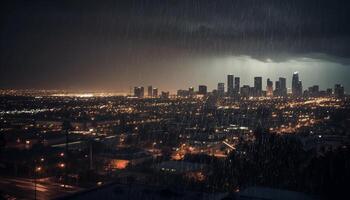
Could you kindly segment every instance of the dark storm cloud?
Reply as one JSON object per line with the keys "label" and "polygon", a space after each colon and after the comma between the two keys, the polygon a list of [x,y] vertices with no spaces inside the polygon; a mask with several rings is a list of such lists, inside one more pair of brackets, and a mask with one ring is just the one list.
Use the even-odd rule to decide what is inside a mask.
{"label": "dark storm cloud", "polygon": [[[268,58],[276,62],[282,62],[291,58],[303,56],[320,58],[342,63],[349,63],[350,53],[350,28],[347,23],[350,18],[349,5],[348,1],[334,0],[278,0],[274,1],[264,0],[218,1],[97,1],[6,1],[1,7],[1,85],[8,87],[13,85],[22,86],[22,82],[30,79],[33,86],[57,82],[63,77],[69,78],[68,74],[86,74],[97,73],[96,68],[114,68],[130,67],[130,74],[138,68],[133,66],[139,67],[153,59],[166,59],[172,57],[187,55],[246,55],[264,61]],[[65,82],[74,81],[74,76]],[[154,71],[160,68],[156,65]]]}

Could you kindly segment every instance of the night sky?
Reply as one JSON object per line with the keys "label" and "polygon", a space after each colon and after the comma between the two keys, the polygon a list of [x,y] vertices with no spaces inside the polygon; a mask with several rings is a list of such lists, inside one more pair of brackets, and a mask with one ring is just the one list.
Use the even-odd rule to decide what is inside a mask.
{"label": "night sky", "polygon": [[264,84],[267,78],[274,80],[281,76],[286,77],[290,85],[293,71],[299,71],[305,89],[314,84],[319,84],[322,89],[333,87],[335,83],[343,83],[346,91],[350,92],[350,1],[346,0],[281,0],[201,1],[168,1],[164,0],[152,1],[52,1],[10,0],[1,2],[0,88],[22,88],[114,91],[119,92],[129,92],[130,88],[136,85],[149,85],[173,92],[178,89],[205,84],[212,90],[218,82],[226,82],[226,74],[233,74],[241,77],[242,84],[253,84],[253,76],[263,76]]}

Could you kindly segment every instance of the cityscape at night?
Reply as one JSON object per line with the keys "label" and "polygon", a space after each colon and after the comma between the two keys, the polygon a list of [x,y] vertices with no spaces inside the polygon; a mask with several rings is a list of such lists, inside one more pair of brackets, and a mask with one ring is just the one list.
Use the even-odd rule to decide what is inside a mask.
{"label": "cityscape at night", "polygon": [[310,0],[268,1],[253,0],[211,1],[132,0],[128,1],[66,1],[14,0],[1,3],[0,68],[0,200],[31,199],[45,200],[96,199],[123,199],[254,200],[313,200],[348,199],[350,175],[350,30],[348,25],[350,5],[345,1]]}

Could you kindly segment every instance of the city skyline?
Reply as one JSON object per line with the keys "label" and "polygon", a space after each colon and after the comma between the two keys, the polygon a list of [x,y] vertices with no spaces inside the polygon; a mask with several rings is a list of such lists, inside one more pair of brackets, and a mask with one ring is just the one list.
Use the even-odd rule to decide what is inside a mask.
{"label": "city skyline", "polygon": [[[291,80],[290,85],[286,84],[288,83],[288,78],[284,77],[279,77],[275,80],[275,84],[273,84],[274,79],[257,76],[253,77],[253,82],[252,86],[249,84],[242,84],[240,81],[240,77],[233,74],[228,74],[227,77],[226,82],[223,82],[223,80],[219,80],[216,87],[208,89],[208,86],[204,83],[197,85],[197,87],[205,87],[207,92],[212,92],[216,91],[220,94],[226,94],[232,96],[236,93],[240,93],[241,88],[244,86],[248,86],[254,88],[258,88],[258,96],[263,96],[261,92],[267,92],[268,88],[268,82],[271,81],[271,87],[274,92],[280,85],[276,86],[276,83],[280,84],[282,81],[283,85],[281,87],[286,89],[285,93],[292,94],[298,96],[303,96],[304,92],[310,90],[310,88],[317,86],[317,90],[326,92],[327,90],[331,89],[333,93],[337,84],[344,88],[345,95],[346,93],[343,84],[336,82],[331,86],[328,86],[325,88],[320,87],[317,83],[312,85],[303,85],[303,81],[300,79],[299,74],[301,74],[297,71],[293,72]],[[133,94],[136,96],[146,96],[146,95],[135,94],[140,92],[135,90],[146,88],[140,85],[134,87],[134,92],[130,91],[129,94]],[[180,90],[180,92],[187,91],[182,88],[178,88],[175,92],[169,92],[172,94],[178,94]],[[201,93],[199,88],[194,91]],[[152,86],[148,86],[148,90],[152,88]],[[164,91],[170,91],[163,87]],[[192,84],[189,88],[194,88]],[[149,94],[149,91],[147,96],[153,96]]]}

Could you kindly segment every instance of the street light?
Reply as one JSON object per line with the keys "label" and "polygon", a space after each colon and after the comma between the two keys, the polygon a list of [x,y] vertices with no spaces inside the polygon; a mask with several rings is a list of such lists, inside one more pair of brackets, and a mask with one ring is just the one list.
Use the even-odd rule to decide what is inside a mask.
{"label": "street light", "polygon": [[43,168],[39,166],[35,168],[37,169],[34,171],[39,172],[42,170],[42,169]]}
{"label": "street light", "polygon": [[60,163],[59,166],[61,168],[65,168],[65,163]]}
{"label": "street light", "polygon": [[37,198],[36,199],[37,195],[37,176],[40,171],[42,171],[42,167],[40,166],[36,166],[34,172],[34,191],[35,189],[34,194],[34,199],[36,200]]}

